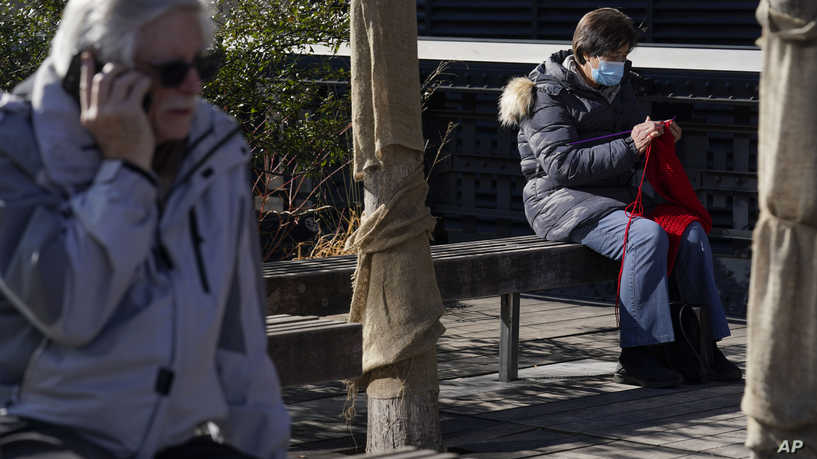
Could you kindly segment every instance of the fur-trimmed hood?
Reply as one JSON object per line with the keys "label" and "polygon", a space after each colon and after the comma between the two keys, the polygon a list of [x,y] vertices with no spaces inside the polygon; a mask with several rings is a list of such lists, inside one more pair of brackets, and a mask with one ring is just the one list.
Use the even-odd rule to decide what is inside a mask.
{"label": "fur-trimmed hood", "polygon": [[563,67],[562,63],[567,56],[572,54],[572,50],[564,50],[555,53],[531,71],[527,77],[516,77],[510,80],[504,88],[499,100],[499,121],[503,127],[516,127],[523,118],[531,114],[535,100],[535,92],[536,86],[549,83],[555,85],[562,86],[561,81],[567,82],[573,74]]}
{"label": "fur-trimmed hood", "polygon": [[499,101],[499,120],[502,127],[513,127],[517,126],[523,117],[529,115],[533,108],[535,83],[526,77],[515,77],[508,82],[504,89]]}

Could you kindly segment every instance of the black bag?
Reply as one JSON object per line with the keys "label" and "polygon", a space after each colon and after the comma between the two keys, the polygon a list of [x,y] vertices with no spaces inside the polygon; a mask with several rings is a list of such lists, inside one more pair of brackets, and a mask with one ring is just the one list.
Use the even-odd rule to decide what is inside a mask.
{"label": "black bag", "polygon": [[704,383],[708,381],[713,358],[713,340],[707,307],[678,302],[671,302],[670,305],[675,341],[667,345],[667,362],[669,366],[682,374],[686,383]]}

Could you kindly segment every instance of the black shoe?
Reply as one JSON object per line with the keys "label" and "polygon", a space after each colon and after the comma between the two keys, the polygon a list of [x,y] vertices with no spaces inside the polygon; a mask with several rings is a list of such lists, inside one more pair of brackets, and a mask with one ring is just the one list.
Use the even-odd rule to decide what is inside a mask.
{"label": "black shoe", "polygon": [[636,347],[623,348],[619,359],[619,363],[613,377],[614,381],[618,383],[653,388],[667,388],[679,386],[683,379],[681,374],[669,368],[658,358],[656,348],[649,346],[640,346]]}
{"label": "black shoe", "polygon": [[736,364],[728,360],[717,346],[715,341],[713,342],[712,349],[712,359],[708,376],[710,380],[724,382],[735,382],[743,380],[742,372]]}

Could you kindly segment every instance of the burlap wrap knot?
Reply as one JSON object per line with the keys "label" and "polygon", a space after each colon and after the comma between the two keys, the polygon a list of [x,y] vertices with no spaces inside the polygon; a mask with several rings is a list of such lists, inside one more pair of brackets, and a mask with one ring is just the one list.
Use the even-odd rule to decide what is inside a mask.
{"label": "burlap wrap knot", "polygon": [[760,215],[753,234],[753,253],[748,314],[749,334],[746,385],[742,408],[748,416],[747,443],[756,457],[777,457],[777,450],[784,440],[801,440],[805,444],[797,457],[817,457],[817,130],[817,87],[812,79],[817,73],[817,4],[812,1],[779,1],[761,0],[756,15],[764,30],[760,42],[763,49],[764,63],[760,89],[760,121],[758,155],[758,184]]}
{"label": "burlap wrap knot", "polygon": [[429,236],[436,223],[424,203],[428,188],[421,171],[407,177],[391,200],[370,214],[363,213],[359,229],[346,241],[346,248],[356,250],[358,258],[349,321],[363,323],[363,375],[375,369],[417,356],[433,348],[445,328],[438,322],[444,310],[430,257],[417,257],[420,250],[428,250]]}

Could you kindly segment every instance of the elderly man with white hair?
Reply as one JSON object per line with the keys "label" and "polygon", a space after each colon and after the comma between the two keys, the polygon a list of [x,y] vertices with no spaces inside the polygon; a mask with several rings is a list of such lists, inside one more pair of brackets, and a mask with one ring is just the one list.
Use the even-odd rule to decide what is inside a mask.
{"label": "elderly man with white hair", "polygon": [[206,0],[70,0],[48,57],[34,75],[0,100],[0,458],[206,457],[211,458],[285,458],[290,422],[282,402],[277,374],[267,355],[258,237],[247,173],[249,150],[234,120],[200,98],[203,53],[212,38],[212,24]]}

